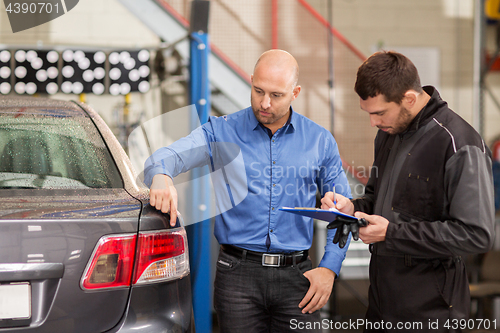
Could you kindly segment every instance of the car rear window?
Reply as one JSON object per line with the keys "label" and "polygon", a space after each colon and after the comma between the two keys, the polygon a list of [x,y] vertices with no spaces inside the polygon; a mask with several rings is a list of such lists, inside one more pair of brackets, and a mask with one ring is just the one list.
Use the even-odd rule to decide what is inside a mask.
{"label": "car rear window", "polygon": [[13,109],[7,110],[3,108],[0,112],[0,189],[11,188],[42,188],[57,189],[92,188],[123,188],[123,182],[115,164],[101,136],[90,118],[81,113],[68,110],[46,110]]}

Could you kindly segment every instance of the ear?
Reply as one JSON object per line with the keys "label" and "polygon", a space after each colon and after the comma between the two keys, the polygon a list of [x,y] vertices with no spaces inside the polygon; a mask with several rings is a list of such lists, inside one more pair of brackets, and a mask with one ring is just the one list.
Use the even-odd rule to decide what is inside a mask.
{"label": "ear", "polygon": [[292,94],[292,101],[296,99],[298,96],[301,90],[301,86],[297,86],[293,89]]}
{"label": "ear", "polygon": [[408,109],[410,109],[414,107],[417,101],[418,94],[416,91],[412,90],[408,90],[405,94],[402,102],[403,106],[404,106]]}
{"label": "ear", "polygon": [[250,78],[252,83],[253,83],[253,75],[252,73]]}

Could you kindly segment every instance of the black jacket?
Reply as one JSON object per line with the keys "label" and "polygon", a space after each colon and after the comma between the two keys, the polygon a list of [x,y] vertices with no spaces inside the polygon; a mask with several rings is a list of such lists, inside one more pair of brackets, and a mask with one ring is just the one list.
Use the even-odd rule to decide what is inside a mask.
{"label": "black jacket", "polygon": [[364,197],[354,200],[355,210],[384,216],[390,222],[384,242],[377,243],[378,254],[396,255],[404,254],[426,258],[439,258],[486,252],[491,247],[494,236],[494,209],[491,153],[478,133],[465,121],[448,107],[435,88],[429,86],[423,88],[431,97],[428,103],[415,118],[404,133],[392,136],[380,130],[375,140],[375,159]]}

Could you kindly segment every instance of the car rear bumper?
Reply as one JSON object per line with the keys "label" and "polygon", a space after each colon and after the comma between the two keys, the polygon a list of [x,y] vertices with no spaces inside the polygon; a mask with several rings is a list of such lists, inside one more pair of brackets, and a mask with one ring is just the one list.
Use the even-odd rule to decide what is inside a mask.
{"label": "car rear bumper", "polygon": [[152,332],[156,333],[185,332],[194,332],[194,322],[192,322],[192,301],[190,275],[182,279],[140,286],[134,286],[131,291],[130,299],[125,316],[118,325],[106,333],[141,333]]}

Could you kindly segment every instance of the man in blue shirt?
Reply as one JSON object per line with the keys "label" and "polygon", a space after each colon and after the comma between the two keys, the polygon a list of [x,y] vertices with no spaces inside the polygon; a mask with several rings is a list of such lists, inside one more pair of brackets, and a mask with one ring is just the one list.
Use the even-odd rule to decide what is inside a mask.
{"label": "man in blue shirt", "polygon": [[[171,178],[196,167],[209,164],[214,174],[223,172],[224,164],[238,160],[228,156],[239,155],[241,164],[233,174],[223,174],[223,182],[214,184],[219,212],[215,219],[215,236],[221,245],[214,289],[214,305],[217,312],[221,332],[287,331],[295,327],[314,327],[321,332],[319,309],[325,305],[330,296],[335,277],[339,272],[347,247],[341,248],[332,242],[336,230],[329,230],[324,255],[318,267],[313,269],[308,253],[313,237],[313,220],[309,218],[280,211],[280,207],[315,207],[317,190],[323,194],[335,188],[338,193],[350,197],[350,189],[342,167],[337,145],[330,132],[292,110],[291,103],[300,93],[301,87],[297,85],[299,68],[293,56],[283,50],[271,50],[262,54],[255,66],[252,78],[251,107],[224,117],[210,117],[208,122],[168,147],[159,149],[145,163],[145,182],[151,187],[150,204],[163,212],[171,212],[171,225],[176,224],[177,194]],[[231,209],[225,207],[228,201]],[[239,150],[235,155],[234,146]]]}

